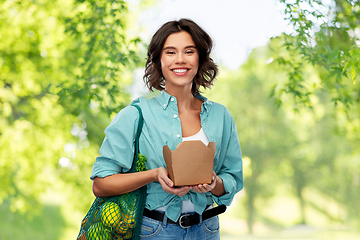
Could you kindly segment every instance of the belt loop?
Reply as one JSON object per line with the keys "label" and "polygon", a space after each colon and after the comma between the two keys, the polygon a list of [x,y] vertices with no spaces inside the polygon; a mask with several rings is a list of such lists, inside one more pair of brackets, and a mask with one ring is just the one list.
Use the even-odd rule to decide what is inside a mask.
{"label": "belt loop", "polygon": [[167,217],[164,211],[163,223],[163,227],[166,227],[167,223]]}
{"label": "belt loop", "polygon": [[200,221],[201,224],[202,222],[202,215],[203,214],[199,215]]}

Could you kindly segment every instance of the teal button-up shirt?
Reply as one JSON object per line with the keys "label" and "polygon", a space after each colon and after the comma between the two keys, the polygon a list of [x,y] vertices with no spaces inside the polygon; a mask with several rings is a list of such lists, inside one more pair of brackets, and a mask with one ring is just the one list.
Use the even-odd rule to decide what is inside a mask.
{"label": "teal button-up shirt", "polygon": [[[220,197],[216,197],[209,192],[205,193],[197,193],[192,190],[182,197],[167,193],[163,190],[159,182],[148,183],[147,192],[146,208],[152,210],[167,205],[165,213],[172,221],[177,221],[181,214],[182,201],[190,199],[193,204],[197,213],[201,214],[205,209],[207,205],[211,205],[214,201],[218,204],[230,205],[235,194],[243,188],[242,158],[237,131],[231,114],[223,105],[210,101],[201,95],[197,95],[203,102],[200,115],[202,127],[210,142],[216,142],[216,148],[213,171],[223,180],[226,193]],[[156,97],[148,100],[143,97],[137,99],[132,103],[141,106],[144,119],[144,123],[139,142],[140,152],[147,157],[147,168],[152,169],[166,166],[163,156],[163,146],[168,145],[171,150],[175,150],[178,144],[182,142],[182,136],[181,123],[179,117],[176,98],[162,90]],[[127,172],[131,167],[133,159],[135,133],[138,125],[139,114],[135,107],[129,106],[120,111],[105,130],[106,136],[100,149],[101,156],[97,157],[92,169],[91,178],[102,177],[118,173]]]}

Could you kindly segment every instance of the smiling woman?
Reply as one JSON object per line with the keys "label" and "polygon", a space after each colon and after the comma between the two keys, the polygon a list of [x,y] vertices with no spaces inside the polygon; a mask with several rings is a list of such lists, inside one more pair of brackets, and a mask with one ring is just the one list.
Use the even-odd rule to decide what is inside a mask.
{"label": "smiling woman", "polygon": [[[156,89],[161,91],[157,96],[148,100],[143,97],[136,99],[132,104],[140,107],[143,113],[144,125],[139,140],[141,153],[148,159],[147,166],[148,171],[124,174],[131,167],[134,153],[133,145],[135,129],[139,121],[139,115],[134,107],[130,106],[120,111],[106,130],[106,137],[100,150],[101,156],[95,160],[91,177],[93,181],[93,191],[96,196],[111,196],[125,193],[147,185],[147,196],[140,238],[173,239],[212,239],[216,240],[220,238],[218,214],[226,210],[224,205],[230,205],[235,194],[243,188],[242,159],[238,136],[234,120],[229,112],[223,105],[210,101],[199,93],[199,87],[210,87],[218,72],[217,67],[213,60],[209,57],[212,49],[212,41],[208,34],[195,23],[187,18],[165,23],[154,35],[149,46],[144,80],[150,91]],[[179,143],[190,140],[195,141],[201,141],[205,146],[211,142],[216,145],[211,182],[178,187],[174,187],[173,181],[169,178],[163,154],[163,148],[166,144],[171,150],[176,149]],[[220,207],[213,207],[214,201]]]}

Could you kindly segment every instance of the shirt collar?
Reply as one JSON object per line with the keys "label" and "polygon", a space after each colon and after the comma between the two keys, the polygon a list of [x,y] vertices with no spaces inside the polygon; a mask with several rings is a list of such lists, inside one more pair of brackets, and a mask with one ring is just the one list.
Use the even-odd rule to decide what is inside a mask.
{"label": "shirt collar", "polygon": [[163,108],[164,109],[166,109],[168,107],[169,103],[171,100],[171,99],[174,99],[174,100],[172,100],[173,102],[175,99],[175,97],[174,97],[170,95],[164,90],[163,90],[155,97],[158,102]]}
{"label": "shirt collar", "polygon": [[207,114],[210,110],[212,103],[212,102],[207,99],[207,98],[200,94],[196,94],[198,95],[195,95],[195,97],[203,101],[202,107],[203,106],[205,112],[206,110]]}
{"label": "shirt collar", "polygon": [[[171,101],[175,101],[176,99],[176,98],[167,93],[165,90],[162,90],[156,97],[156,98],[158,102],[163,108],[164,109],[166,109]],[[209,112],[212,104],[212,102],[210,101],[205,97],[200,94],[197,94],[195,97],[203,101],[204,102],[202,106],[206,112]]]}

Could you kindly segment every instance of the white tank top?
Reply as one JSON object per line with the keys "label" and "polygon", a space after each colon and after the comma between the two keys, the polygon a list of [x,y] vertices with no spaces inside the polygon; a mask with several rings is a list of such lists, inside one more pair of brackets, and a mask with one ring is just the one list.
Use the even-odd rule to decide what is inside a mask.
{"label": "white tank top", "polygon": [[200,140],[207,146],[209,143],[209,141],[202,127],[199,132],[196,134],[192,136],[187,137],[183,137],[183,141],[189,141]]}
{"label": "white tank top", "polygon": [[[187,137],[183,137],[183,141],[189,141],[200,140],[207,146],[209,143],[209,141],[202,127],[199,132],[196,134],[192,136]],[[187,200],[182,202],[182,213],[183,213],[195,212],[193,203],[189,200]],[[165,212],[166,208],[166,206],[161,207],[156,209],[158,211]]]}

